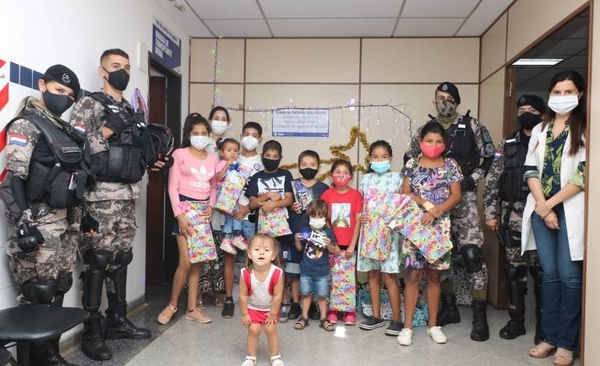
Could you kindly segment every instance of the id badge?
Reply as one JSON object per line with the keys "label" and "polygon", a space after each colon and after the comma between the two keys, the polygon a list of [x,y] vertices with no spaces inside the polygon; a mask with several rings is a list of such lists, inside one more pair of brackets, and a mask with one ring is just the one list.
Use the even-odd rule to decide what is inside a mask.
{"label": "id badge", "polygon": [[288,260],[289,258],[289,251],[285,250],[286,251],[282,251],[282,257],[284,260]]}

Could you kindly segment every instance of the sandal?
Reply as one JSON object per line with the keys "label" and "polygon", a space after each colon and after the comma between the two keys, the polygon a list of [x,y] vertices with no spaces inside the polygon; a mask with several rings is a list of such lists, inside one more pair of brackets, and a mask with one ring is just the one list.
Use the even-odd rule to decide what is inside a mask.
{"label": "sandal", "polygon": [[555,355],[553,360],[553,364],[556,366],[571,366],[573,363],[573,351],[570,351],[566,349],[560,348],[558,348]]}
{"label": "sandal", "polygon": [[552,355],[556,352],[556,347],[546,342],[542,342],[537,345],[533,346],[529,351],[529,355],[534,358],[546,358]]}
{"label": "sandal", "polygon": [[325,318],[320,320],[320,327],[329,332],[334,331],[335,329],[335,324]]}
{"label": "sandal", "polygon": [[213,305],[216,307],[223,307],[225,303],[224,302],[219,296],[216,296],[213,301]]}
{"label": "sandal", "polygon": [[294,328],[294,329],[299,330],[301,330],[308,326],[309,326],[309,322],[307,318],[300,317],[302,318],[297,319],[299,320],[295,323]]}

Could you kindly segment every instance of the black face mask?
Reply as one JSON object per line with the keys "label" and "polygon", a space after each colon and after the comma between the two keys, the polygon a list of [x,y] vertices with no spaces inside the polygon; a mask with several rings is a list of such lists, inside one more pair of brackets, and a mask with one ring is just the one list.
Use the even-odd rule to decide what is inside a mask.
{"label": "black face mask", "polygon": [[272,159],[262,158],[262,162],[264,167],[266,171],[271,172],[277,170],[279,166],[281,159]]}
{"label": "black face mask", "polygon": [[526,112],[519,116],[518,117],[518,121],[522,128],[526,130],[532,130],[536,125],[540,123],[542,119],[540,115],[538,115],[528,112]]}
{"label": "black face mask", "polygon": [[42,93],[44,104],[49,111],[57,116],[61,116],[65,111],[69,109],[74,102],[71,98],[67,95],[54,94],[46,90],[46,91]]}
{"label": "black face mask", "polygon": [[118,71],[108,72],[108,70],[104,69],[109,74],[108,81],[111,86],[118,90],[123,91],[127,88],[130,77],[129,73],[124,69],[116,70]]}
{"label": "black face mask", "polygon": [[302,176],[305,179],[309,180],[314,178],[318,172],[318,170],[317,169],[309,168],[302,168],[304,169],[300,169],[299,172]]}

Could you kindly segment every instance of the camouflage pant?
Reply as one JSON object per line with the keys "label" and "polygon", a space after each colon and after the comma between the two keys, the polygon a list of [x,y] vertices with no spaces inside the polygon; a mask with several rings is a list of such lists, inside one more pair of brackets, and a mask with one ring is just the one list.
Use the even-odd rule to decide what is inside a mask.
{"label": "camouflage pant", "polygon": [[[87,208],[90,215],[99,222],[99,232],[92,237],[82,237],[80,244],[81,254],[90,249],[99,250],[106,250],[113,253],[113,258],[115,253],[129,251],[132,247],[137,227],[135,217],[135,200],[107,200],[101,201],[87,202]],[[111,276],[106,276],[105,283],[108,292],[114,292],[114,285]],[[105,271],[110,272],[118,266],[111,262]],[[88,264],[84,263],[85,270],[88,270]]]}
{"label": "camouflage pant", "polygon": [[77,243],[79,235],[79,227],[78,222],[70,226],[67,220],[67,209],[61,209],[52,211],[36,219],[37,228],[45,239],[45,243],[36,254],[30,253],[26,254],[21,251],[17,244],[17,225],[15,220],[9,218],[8,227],[8,242],[6,248],[8,259],[9,268],[14,280],[19,287],[27,281],[35,279],[56,279],[59,273],[72,271],[76,262],[77,252]]}
{"label": "camouflage pant", "polygon": [[[460,203],[456,206],[452,212],[451,221],[451,230],[455,248],[459,250],[466,245],[475,245],[482,248],[484,240],[480,222],[480,218],[477,206],[477,197],[475,192],[468,191],[463,193]],[[477,272],[470,274],[471,292],[471,296],[475,299],[486,299],[487,286],[488,280],[488,273],[486,264],[483,261],[481,269]]]}
{"label": "camouflage pant", "polygon": [[[521,255],[521,237],[522,215],[524,204],[516,203],[511,209],[508,223],[508,227],[510,238],[509,242],[503,242],[505,249],[507,265],[508,264],[515,267],[525,266],[526,267],[540,267],[537,251],[528,251]],[[509,206],[503,203],[501,222],[503,223],[506,218],[506,214]],[[507,228],[502,228],[499,230],[504,230]]]}

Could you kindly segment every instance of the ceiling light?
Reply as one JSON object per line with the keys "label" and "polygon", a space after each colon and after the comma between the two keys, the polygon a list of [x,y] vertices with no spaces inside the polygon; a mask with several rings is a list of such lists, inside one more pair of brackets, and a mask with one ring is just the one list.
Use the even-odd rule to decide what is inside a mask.
{"label": "ceiling light", "polygon": [[513,63],[513,66],[552,66],[557,64],[562,61],[564,60],[562,59],[534,59],[522,58]]}

